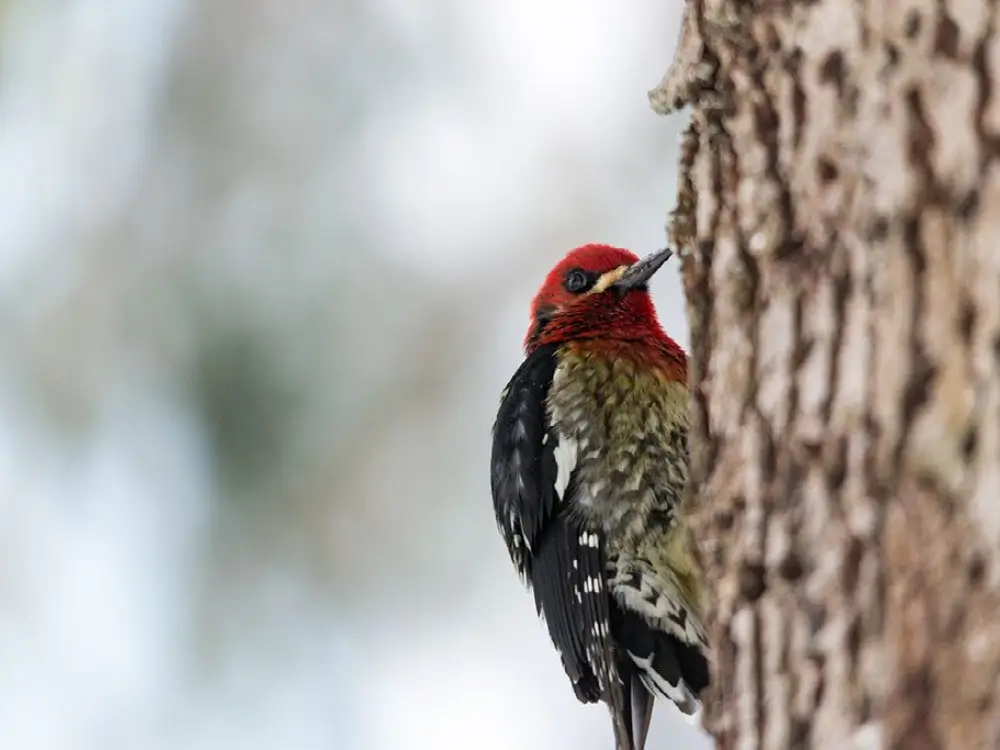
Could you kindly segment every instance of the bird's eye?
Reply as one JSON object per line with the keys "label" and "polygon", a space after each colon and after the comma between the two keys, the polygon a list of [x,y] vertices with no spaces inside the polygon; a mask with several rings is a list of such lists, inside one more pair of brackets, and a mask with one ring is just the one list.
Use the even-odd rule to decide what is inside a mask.
{"label": "bird's eye", "polygon": [[580,269],[573,269],[567,273],[564,284],[567,291],[571,293],[581,293],[591,286],[591,280],[588,274],[584,271]]}

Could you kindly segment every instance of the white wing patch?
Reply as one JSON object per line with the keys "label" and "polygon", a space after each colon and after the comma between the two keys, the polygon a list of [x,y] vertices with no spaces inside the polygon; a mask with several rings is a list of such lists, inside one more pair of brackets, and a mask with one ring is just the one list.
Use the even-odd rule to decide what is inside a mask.
{"label": "white wing patch", "polygon": [[578,444],[575,438],[563,436],[559,438],[554,450],[554,455],[557,466],[557,474],[555,484],[555,491],[560,500],[564,499],[564,495],[569,485],[572,473],[576,466],[578,457]]}

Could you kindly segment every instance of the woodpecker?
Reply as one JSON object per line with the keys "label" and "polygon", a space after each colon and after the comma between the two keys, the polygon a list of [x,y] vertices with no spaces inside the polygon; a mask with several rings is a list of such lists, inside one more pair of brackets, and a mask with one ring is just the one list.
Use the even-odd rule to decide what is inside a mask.
{"label": "woodpecker", "polygon": [[503,391],[492,435],[491,489],[498,528],[517,572],[534,596],[536,610],[545,623],[578,699],[583,703],[605,702],[611,714],[617,750],[644,750],[655,696],[667,697],[689,716],[697,710],[699,693],[708,684],[707,639],[701,616],[702,592],[691,554],[691,541],[680,507],[688,473],[688,389],[686,353],[660,326],[648,289],[648,280],[672,255],[668,248],[640,260],[632,251],[593,243],[572,250],[549,272],[531,305],[531,321],[524,342],[525,359]]}

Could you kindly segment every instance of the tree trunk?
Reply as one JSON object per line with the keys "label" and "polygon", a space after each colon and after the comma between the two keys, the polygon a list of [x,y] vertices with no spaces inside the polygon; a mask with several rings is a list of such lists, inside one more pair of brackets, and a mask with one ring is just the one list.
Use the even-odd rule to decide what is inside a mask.
{"label": "tree trunk", "polygon": [[689,505],[709,588],[714,682],[706,698],[705,719],[720,748],[1000,748],[1000,67],[998,2],[981,0],[690,0],[676,62],[650,99],[661,112],[690,104],[694,116],[684,141],[678,202],[670,230],[681,255],[692,337],[692,478]]}

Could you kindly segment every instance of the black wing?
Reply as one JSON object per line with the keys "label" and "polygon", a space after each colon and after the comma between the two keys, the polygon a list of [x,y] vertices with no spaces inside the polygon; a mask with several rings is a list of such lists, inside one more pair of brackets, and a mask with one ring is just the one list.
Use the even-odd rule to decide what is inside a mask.
{"label": "black wing", "polygon": [[493,431],[491,466],[491,487],[497,523],[517,572],[530,582],[531,551],[554,509],[554,492],[546,491],[554,487],[556,464],[553,444],[548,438],[548,422],[545,403],[557,364],[553,347],[543,347],[528,356],[511,379],[504,391]]}
{"label": "black wing", "polygon": [[[528,357],[506,387],[493,432],[491,471],[492,493],[498,526],[516,568],[533,591],[537,610],[543,617],[579,700],[590,703],[603,698],[611,705],[619,705],[622,699],[610,639],[611,625],[603,540],[598,532],[584,528],[569,506],[577,488],[572,464],[576,461],[576,450],[560,450],[561,437],[551,427],[545,405],[557,364],[554,348],[540,348]],[[560,460],[571,477],[562,497],[557,494],[556,483]]]}

